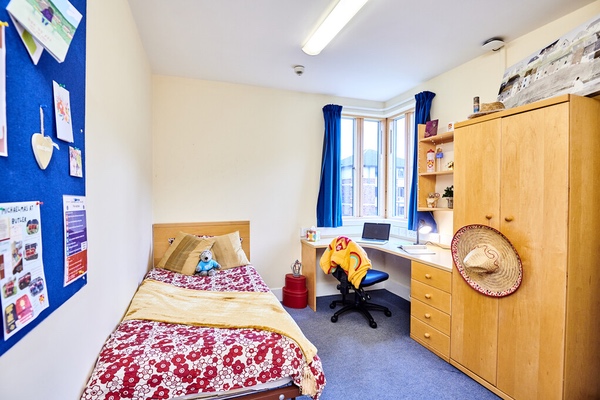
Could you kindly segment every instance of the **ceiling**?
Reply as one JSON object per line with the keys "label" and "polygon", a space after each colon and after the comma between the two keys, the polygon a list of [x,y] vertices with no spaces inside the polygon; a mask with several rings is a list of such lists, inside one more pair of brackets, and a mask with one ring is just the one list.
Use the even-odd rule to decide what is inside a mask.
{"label": "ceiling", "polygon": [[[595,1],[591,0],[459,0],[370,0],[331,43],[317,57],[302,53],[301,46],[338,0],[128,0],[154,74],[236,83],[375,101],[386,101],[438,75],[485,53],[481,46],[484,41],[493,37],[501,37],[506,43]],[[305,73],[299,77],[293,70],[294,65],[305,65]],[[556,32],[557,39],[567,32]]]}

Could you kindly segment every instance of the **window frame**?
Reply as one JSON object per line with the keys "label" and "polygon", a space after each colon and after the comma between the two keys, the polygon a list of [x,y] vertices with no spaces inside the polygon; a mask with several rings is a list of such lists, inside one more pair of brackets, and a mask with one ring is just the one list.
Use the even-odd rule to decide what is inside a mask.
{"label": "window frame", "polygon": [[[353,215],[343,216],[344,221],[375,219],[388,219],[400,222],[407,222],[409,196],[411,183],[414,157],[414,119],[415,109],[413,105],[404,109],[395,111],[386,116],[359,115],[360,113],[342,113],[342,119],[352,119],[354,132],[353,141],[353,163],[352,170],[353,194],[352,205]],[[378,215],[368,216],[363,215],[363,206],[362,199],[363,189],[362,184],[363,168],[363,157],[364,121],[379,121],[379,127],[378,139],[379,143],[378,158],[379,163],[377,181],[378,188],[377,199]],[[392,124],[404,115],[406,128],[405,142],[406,150],[406,163],[404,177],[405,192],[404,196],[406,206],[404,217],[392,216],[395,205],[393,185],[395,184],[395,174],[393,170]]]}
{"label": "window frame", "polygon": [[[410,192],[412,189],[412,180],[414,160],[416,156],[414,152],[415,138],[414,131],[415,127],[414,123],[415,119],[415,108],[412,107],[389,116],[386,120],[387,124],[386,128],[387,134],[387,159],[386,163],[388,180],[386,182],[386,219],[402,221],[407,221],[408,217],[408,204]],[[394,146],[393,137],[394,121],[404,117],[405,129],[406,134],[404,139],[406,151],[404,178],[405,217],[392,216],[395,203],[393,186],[395,185],[394,156],[393,152]]]}

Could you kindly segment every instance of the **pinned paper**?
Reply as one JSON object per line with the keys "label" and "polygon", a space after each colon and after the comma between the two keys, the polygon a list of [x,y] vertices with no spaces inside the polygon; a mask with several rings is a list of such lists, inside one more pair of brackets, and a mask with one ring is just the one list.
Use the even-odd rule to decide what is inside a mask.
{"label": "pinned paper", "polygon": [[31,56],[32,53],[30,46],[40,44],[59,62],[63,62],[66,57],[67,52],[76,30],[82,17],[81,13],[67,0],[47,0],[43,1],[11,0],[6,8],[15,22],[17,22],[35,39],[35,43],[30,41],[26,42],[25,38],[21,36]]}
{"label": "pinned paper", "polygon": [[53,81],[54,105],[55,116],[57,136],[61,140],[72,143],[74,141],[70,106],[70,94],[64,87]]}
{"label": "pinned paper", "polygon": [[11,16],[12,21],[24,45],[34,64],[37,65],[41,56],[43,52],[43,47],[28,31],[24,29],[22,25]]}
{"label": "pinned paper", "polygon": [[70,170],[70,175],[76,177],[83,177],[83,166],[82,159],[81,150],[71,146],[69,146]]}

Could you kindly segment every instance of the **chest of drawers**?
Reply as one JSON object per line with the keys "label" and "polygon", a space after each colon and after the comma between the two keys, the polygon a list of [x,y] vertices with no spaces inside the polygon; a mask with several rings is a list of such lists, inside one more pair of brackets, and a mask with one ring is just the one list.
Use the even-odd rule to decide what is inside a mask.
{"label": "chest of drawers", "polygon": [[414,261],[412,261],[411,272],[411,315],[410,334],[411,338],[426,347],[444,360],[449,361],[450,345],[451,301],[451,272]]}

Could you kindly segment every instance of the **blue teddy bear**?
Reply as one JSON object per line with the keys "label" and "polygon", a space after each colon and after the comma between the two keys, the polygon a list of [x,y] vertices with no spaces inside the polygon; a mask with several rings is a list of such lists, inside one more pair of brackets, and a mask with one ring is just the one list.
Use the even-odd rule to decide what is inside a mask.
{"label": "blue teddy bear", "polygon": [[216,270],[221,268],[220,264],[213,259],[212,258],[212,252],[209,250],[204,250],[200,255],[200,262],[196,265],[195,273],[204,276],[208,276],[206,275],[212,276],[216,275]]}

